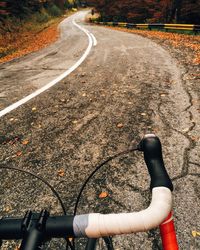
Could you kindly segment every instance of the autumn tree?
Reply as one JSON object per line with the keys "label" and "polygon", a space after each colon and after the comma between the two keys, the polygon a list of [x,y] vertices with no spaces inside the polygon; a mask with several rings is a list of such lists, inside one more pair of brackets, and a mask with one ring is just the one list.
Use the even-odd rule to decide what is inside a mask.
{"label": "autumn tree", "polygon": [[177,12],[175,18],[176,16],[176,21],[182,23],[193,23],[200,24],[200,0],[181,0],[183,1],[178,0],[180,1],[178,6],[175,7],[177,7],[176,12]]}
{"label": "autumn tree", "polygon": [[63,0],[55,0],[54,2],[60,9],[64,9],[64,3],[67,1]]}
{"label": "autumn tree", "polygon": [[133,22],[135,23],[142,22],[142,23],[147,22],[166,22],[171,23],[169,22],[194,23],[200,23],[200,0],[133,0],[99,0],[87,0],[87,3],[94,6],[100,13],[102,18],[109,21],[113,20]]}

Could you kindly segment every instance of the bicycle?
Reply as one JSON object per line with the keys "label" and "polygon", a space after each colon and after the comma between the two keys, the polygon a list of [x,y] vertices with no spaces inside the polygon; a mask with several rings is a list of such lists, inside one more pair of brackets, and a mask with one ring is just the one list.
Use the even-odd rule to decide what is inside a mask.
{"label": "bicycle", "polygon": [[[67,249],[75,249],[74,240],[70,242],[69,238],[74,238],[84,237],[89,238],[85,250],[94,250],[96,245],[97,239],[103,237],[106,246],[108,250],[113,250],[112,240],[111,236],[123,234],[128,234],[147,231],[159,226],[163,248],[165,250],[178,250],[178,245],[171,211],[172,209],[172,196],[173,186],[170,178],[165,168],[162,155],[162,147],[159,138],[152,134],[147,134],[140,142],[136,148],[123,152],[109,158],[97,167],[86,180],[78,196],[75,208],[74,215],[67,215],[62,202],[59,196],[51,186],[41,177],[37,177],[48,185],[52,190],[59,200],[64,211],[65,215],[61,216],[50,216],[46,210],[42,210],[39,214],[28,210],[23,218],[1,218],[0,223],[0,240],[22,239],[20,250],[36,250],[40,249],[44,242],[53,238],[65,238],[67,242]],[[106,163],[122,154],[138,150],[143,152],[146,165],[151,178],[150,190],[152,191],[152,199],[148,208],[139,212],[115,214],[100,214],[94,213],[82,215],[76,215],[78,203],[83,190],[90,178]],[[35,176],[34,174],[27,172],[28,173]]]}

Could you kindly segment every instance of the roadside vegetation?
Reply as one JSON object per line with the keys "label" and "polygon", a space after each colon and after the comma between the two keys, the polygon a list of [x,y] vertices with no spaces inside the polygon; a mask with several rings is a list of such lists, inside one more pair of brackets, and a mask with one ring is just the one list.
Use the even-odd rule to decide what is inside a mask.
{"label": "roadside vegetation", "polygon": [[77,4],[75,1],[67,1],[59,0],[55,1],[49,0],[36,0],[32,1],[28,0],[23,1],[19,0],[14,1],[8,0],[3,5],[0,0],[0,63],[5,62],[29,53],[40,49],[46,46],[55,41],[58,37],[58,33],[57,26],[62,19],[76,10]]}

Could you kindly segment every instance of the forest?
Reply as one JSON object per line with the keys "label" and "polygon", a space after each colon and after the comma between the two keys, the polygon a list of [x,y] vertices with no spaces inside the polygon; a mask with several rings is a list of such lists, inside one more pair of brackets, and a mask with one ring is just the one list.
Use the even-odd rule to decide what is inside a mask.
{"label": "forest", "polygon": [[[61,12],[65,9],[69,9],[73,7],[77,7],[78,4],[80,4],[80,1],[72,0],[67,0],[69,1],[63,0],[0,0],[0,20],[3,20],[9,18],[15,18],[24,19],[35,13],[37,13],[41,12],[45,10],[51,14],[57,15],[62,13]],[[50,13],[54,11],[56,13]]]}
{"label": "forest", "polygon": [[200,24],[200,0],[87,0],[86,2],[93,5],[97,11],[101,14],[101,19],[107,21],[120,21],[136,23],[153,23],[157,22],[164,23],[183,23]]}
{"label": "forest", "polygon": [[0,0],[0,21],[4,20],[8,18],[16,17],[22,19],[26,18],[32,14],[32,13],[41,12],[45,9],[48,13],[56,12],[52,15],[58,15],[62,10],[87,4],[87,5],[92,6],[101,14],[101,19],[108,21],[121,21],[137,23],[152,23],[156,22],[169,23],[185,23],[200,24],[200,0],[83,0],[85,1],[77,0]]}

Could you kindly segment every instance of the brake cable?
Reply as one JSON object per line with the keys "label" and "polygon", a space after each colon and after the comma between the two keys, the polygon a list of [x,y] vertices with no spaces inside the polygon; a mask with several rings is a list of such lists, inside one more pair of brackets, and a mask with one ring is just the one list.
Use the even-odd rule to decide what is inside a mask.
{"label": "brake cable", "polygon": [[[133,149],[126,150],[118,153],[114,155],[109,157],[104,161],[100,164],[95,167],[95,168],[85,181],[80,190],[77,197],[74,209],[74,211],[73,215],[75,216],[77,212],[78,207],[81,196],[86,186],[89,181],[95,174],[98,170],[99,170],[106,164],[112,160],[122,155],[127,154],[131,152],[136,151],[139,149],[137,148],[131,148]],[[59,194],[49,182],[43,178],[31,172],[15,167],[5,166],[1,166],[0,164],[0,169],[10,169],[18,171],[32,176],[38,179],[48,186],[51,190],[58,200],[60,204],[63,211],[64,215],[66,215],[66,210],[64,206],[64,204]],[[74,240],[73,240],[72,244],[68,238],[64,238],[67,242],[66,250],[68,247],[69,246],[71,250],[75,250],[75,244]]]}
{"label": "brake cable", "polygon": [[126,150],[118,153],[114,155],[109,157],[104,161],[100,164],[95,167],[95,168],[85,181],[81,188],[77,197],[76,203],[75,204],[74,213],[73,215],[75,216],[77,212],[77,210],[81,196],[83,192],[83,191],[85,188],[90,179],[94,176],[97,171],[99,170],[106,164],[112,160],[122,155],[127,154],[131,152],[136,151],[139,149],[137,148],[131,148],[133,149]]}
{"label": "brake cable", "polygon": [[[68,214],[66,212],[66,208],[65,210],[64,204],[60,196],[56,190],[55,190],[53,186],[52,187],[48,181],[43,178],[33,173],[16,167],[4,166],[0,166],[0,169],[10,169],[18,171],[32,176],[40,180],[49,187],[58,200],[62,208],[63,212],[64,215]],[[67,241],[67,248],[68,250],[68,246],[73,250],[75,249],[73,245],[74,244],[71,244],[70,240],[66,238],[65,240]]]}

